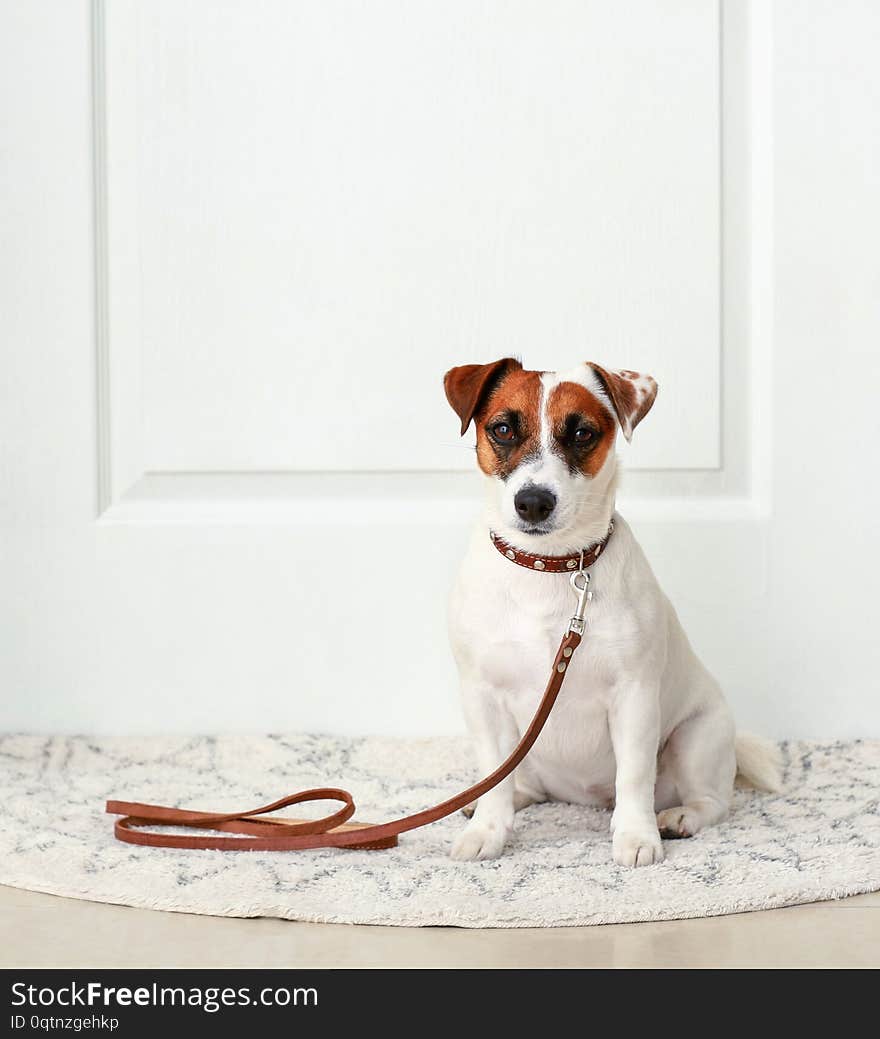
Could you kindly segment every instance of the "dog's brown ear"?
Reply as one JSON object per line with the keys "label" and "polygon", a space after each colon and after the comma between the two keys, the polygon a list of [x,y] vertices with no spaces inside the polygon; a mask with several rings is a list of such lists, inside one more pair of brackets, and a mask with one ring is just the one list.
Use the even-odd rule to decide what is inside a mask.
{"label": "dog's brown ear", "polygon": [[504,375],[513,370],[520,370],[523,365],[515,358],[504,358],[489,364],[474,364],[455,367],[448,371],[444,378],[444,388],[448,401],[461,420],[461,436],[466,432],[474,415],[488,395]]}
{"label": "dog's brown ear", "polygon": [[631,440],[633,431],[650,410],[658,393],[658,384],[652,376],[629,370],[608,370],[593,362],[587,362],[601,383],[614,409],[624,436],[628,442]]}

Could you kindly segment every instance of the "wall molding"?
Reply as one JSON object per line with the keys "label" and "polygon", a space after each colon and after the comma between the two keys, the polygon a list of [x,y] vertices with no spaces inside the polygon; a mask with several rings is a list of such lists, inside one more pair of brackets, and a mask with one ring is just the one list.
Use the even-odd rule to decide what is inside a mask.
{"label": "wall molding", "polygon": [[750,365],[749,396],[749,426],[751,433],[750,473],[750,496],[758,513],[767,518],[772,510],[773,444],[775,260],[774,93],[774,5],[750,0],[747,6],[749,61],[749,80],[748,84],[750,219],[748,338]]}
{"label": "wall molding", "polygon": [[96,482],[97,516],[103,515],[113,505],[110,363],[109,298],[109,265],[107,163],[105,20],[104,0],[92,0],[91,21],[93,170],[94,184],[93,198],[95,297],[96,391],[97,476]]}

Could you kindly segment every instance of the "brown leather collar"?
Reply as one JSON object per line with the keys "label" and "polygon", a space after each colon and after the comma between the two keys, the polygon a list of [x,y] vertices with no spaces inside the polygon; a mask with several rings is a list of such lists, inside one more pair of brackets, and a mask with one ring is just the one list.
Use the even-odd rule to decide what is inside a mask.
{"label": "brown leather collar", "polygon": [[555,556],[532,554],[516,549],[495,533],[490,531],[490,538],[496,549],[509,560],[525,568],[542,572],[557,573],[563,572],[570,573],[580,569],[585,569],[595,562],[606,546],[613,532],[614,525],[612,520],[605,538],[601,541],[573,555]]}

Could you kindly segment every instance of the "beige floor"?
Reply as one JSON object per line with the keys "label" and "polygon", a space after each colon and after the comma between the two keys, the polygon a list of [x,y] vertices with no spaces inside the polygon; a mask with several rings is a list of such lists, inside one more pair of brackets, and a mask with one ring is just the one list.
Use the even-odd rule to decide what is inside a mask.
{"label": "beige floor", "polygon": [[478,967],[552,966],[678,967],[803,966],[880,967],[880,893],[780,910],[700,920],[558,929],[472,930],[449,928],[395,928],[305,924],[270,919],[240,920],[146,911],[61,898],[0,886],[0,966],[397,966]]}

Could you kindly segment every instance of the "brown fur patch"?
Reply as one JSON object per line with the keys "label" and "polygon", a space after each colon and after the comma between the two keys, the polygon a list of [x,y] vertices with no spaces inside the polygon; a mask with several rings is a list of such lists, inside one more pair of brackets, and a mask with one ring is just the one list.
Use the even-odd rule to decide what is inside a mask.
{"label": "brown fur patch", "polygon": [[[477,430],[477,461],[483,472],[505,479],[526,459],[540,451],[542,386],[540,379],[543,372],[518,370],[505,375],[474,416]],[[553,450],[566,460],[570,468],[592,477],[601,469],[614,442],[615,422],[607,408],[586,388],[575,383],[565,382],[553,388],[546,403],[552,438]],[[499,443],[491,431],[499,422],[512,425],[516,435],[511,444]],[[575,429],[588,427],[594,434],[587,444],[575,440]]]}
{"label": "brown fur patch", "polygon": [[657,383],[652,377],[630,370],[610,371],[593,362],[587,362],[601,382],[617,414],[625,438],[629,441],[635,428],[651,409],[657,394]]}
{"label": "brown fur patch", "polygon": [[461,419],[461,434],[464,435],[472,419],[493,388],[511,370],[521,370],[522,364],[515,358],[504,358],[489,364],[473,364],[455,367],[447,372],[444,378],[444,387],[448,401]]}
{"label": "brown fur patch", "polygon": [[[478,463],[484,473],[506,479],[522,462],[540,451],[541,424],[542,372],[524,370],[516,359],[506,358],[488,365],[468,365],[450,370],[445,377],[446,395],[461,419],[463,434],[472,419],[475,423],[477,436],[476,450]],[[547,413],[552,435],[552,449],[565,459],[571,470],[593,477],[601,470],[614,443],[616,418],[593,392],[575,382],[563,382],[553,388],[547,401]],[[652,378],[630,370],[609,371],[592,362],[587,362],[602,384],[627,439],[652,406],[658,387]],[[492,431],[502,422],[511,427],[512,437],[502,437]],[[585,440],[576,432],[587,428],[593,434]]]}
{"label": "brown fur patch", "polygon": [[[477,461],[483,472],[506,479],[526,457],[536,452],[540,446],[540,430],[541,372],[519,370],[509,372],[494,389],[475,416],[477,435]],[[491,428],[501,422],[512,424],[517,438],[509,444],[500,443],[491,436]]]}
{"label": "brown fur patch", "polygon": [[[551,391],[547,403],[547,413],[555,450],[563,455],[572,470],[577,469],[592,478],[600,471],[614,442],[615,428],[614,419],[605,406],[585,387],[573,382],[562,382]],[[577,428],[589,428],[594,434],[587,443],[580,443],[573,437]]]}

